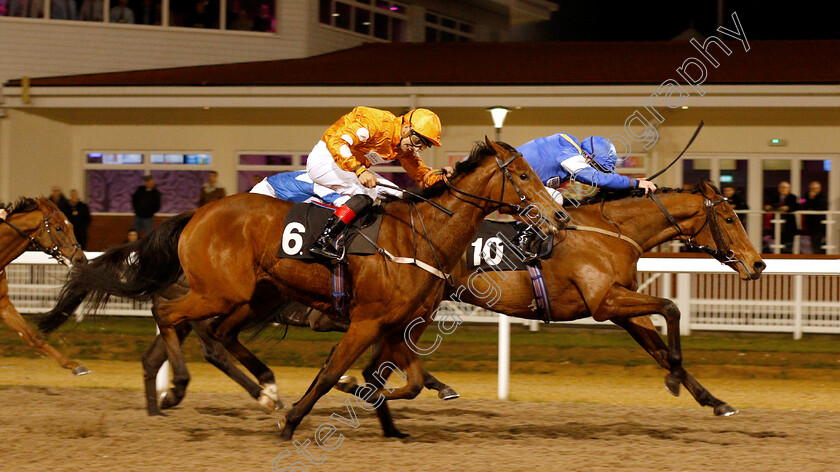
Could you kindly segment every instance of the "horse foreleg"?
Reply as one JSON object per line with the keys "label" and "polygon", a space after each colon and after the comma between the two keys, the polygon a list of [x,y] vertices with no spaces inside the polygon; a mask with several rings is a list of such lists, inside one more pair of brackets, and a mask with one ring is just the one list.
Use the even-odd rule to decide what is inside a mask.
{"label": "horse foreleg", "polygon": [[666,377],[666,386],[673,395],[679,396],[679,385],[684,381],[685,373],[682,363],[682,358],[679,327],[680,313],[678,308],[674,302],[668,299],[648,295],[632,291],[620,285],[613,285],[603,299],[600,305],[592,315],[594,319],[598,321],[615,320],[619,318],[628,318],[653,314],[659,314],[665,317],[668,330],[668,344],[665,359],[670,372]]}
{"label": "horse foreleg", "polygon": [[453,388],[440,381],[423,368],[424,382],[424,386],[428,389],[437,391],[439,399],[448,400],[458,399],[460,396]]}
{"label": "horse foreleg", "polygon": [[257,396],[260,406],[267,412],[282,409],[283,404],[279,397],[279,390],[276,384],[275,377],[272,371],[239,341],[238,334],[255,313],[246,305],[239,308],[230,316],[214,320],[208,328],[207,332],[211,338],[218,342],[230,353],[248,370],[256,377],[261,387]]}
{"label": "horse foreleg", "polygon": [[[632,318],[617,318],[612,321],[626,330],[653,358],[659,365],[666,369],[671,368],[666,359],[667,347],[648,316],[641,316]],[[729,416],[735,414],[739,411],[715,397],[685,370],[683,384],[701,406],[709,406],[713,408],[716,416]]]}
{"label": "horse foreleg", "polygon": [[[360,322],[352,323],[346,334],[337,345],[324,366],[307,392],[289,411],[281,424],[281,439],[290,441],[296,428],[320,398],[336,385],[339,379],[347,370],[381,334],[379,321],[375,320],[366,320]],[[355,318],[351,314],[351,319]]]}
{"label": "horse foreleg", "polygon": [[[167,359],[167,352],[165,343],[159,334],[144,354],[142,360],[144,372],[144,386],[147,404],[147,412],[149,416],[166,416],[159,410],[171,408],[179,404],[185,396],[187,386],[190,380],[189,371],[183,371],[178,375],[173,375],[173,387],[162,394],[160,407],[158,407],[156,381],[158,372]],[[191,330],[189,324],[185,323],[174,327],[181,346]],[[171,361],[169,365],[175,365]],[[182,364],[186,365],[183,359]]]}
{"label": "horse foreleg", "polygon": [[73,375],[84,375],[90,373],[90,370],[77,362],[72,360],[62,353],[48,344],[25,320],[15,308],[5,293],[7,285],[4,278],[0,290],[0,321],[7,326],[21,337],[31,346],[42,351],[48,356],[57,362],[61,366],[72,371]]}

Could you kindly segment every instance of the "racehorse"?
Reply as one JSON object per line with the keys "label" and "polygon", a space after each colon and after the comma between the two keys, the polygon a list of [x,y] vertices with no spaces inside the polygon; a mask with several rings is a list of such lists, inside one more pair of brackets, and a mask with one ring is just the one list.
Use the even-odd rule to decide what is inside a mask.
{"label": "racehorse", "polygon": [[[625,329],[663,368],[669,370],[665,383],[671,393],[678,396],[680,383],[684,385],[700,405],[712,407],[715,415],[728,416],[737,413],[736,409],[715,397],[683,368],[679,334],[679,309],[671,300],[636,292],[636,265],[642,253],[666,242],[678,239],[714,257],[737,272],[744,281],[758,279],[766,266],[750,241],[738,217],[716,187],[704,179],[691,192],[662,188],[646,198],[642,191],[635,191],[623,198],[593,200],[569,211],[570,224],[556,239],[552,257],[541,261],[542,273],[550,300],[550,313],[541,313],[537,308],[531,277],[528,271],[502,272],[482,269],[483,275],[475,278],[464,257],[453,274],[456,284],[448,286],[444,298],[475,305],[513,317],[551,321],[570,321],[591,316],[597,321],[611,321]],[[382,352],[375,354],[364,376],[369,383],[377,380],[369,374],[373,366],[399,359],[402,353]],[[661,314],[667,322],[668,344],[664,343],[650,320],[650,314]],[[383,402],[376,410],[384,430],[396,431],[387,404]],[[336,388],[349,393],[357,394],[355,379],[348,378]],[[389,399],[387,389],[369,393]],[[487,297],[488,292],[498,296]]]}
{"label": "racehorse", "polygon": [[33,247],[55,258],[58,262],[69,266],[86,262],[85,255],[75,238],[72,225],[50,199],[40,199],[22,198],[7,209],[8,214],[5,220],[0,219],[0,321],[17,333],[29,344],[45,353],[63,367],[69,369],[76,375],[83,375],[91,372],[87,368],[72,360],[45,342],[41,337],[23,318],[13,305],[9,299],[6,266],[28,249]]}
{"label": "racehorse", "polygon": [[[173,383],[185,386],[185,368],[175,327],[181,322],[215,318],[209,333],[257,377],[265,391],[277,391],[272,372],[238,341],[237,334],[251,316],[273,310],[278,304],[291,300],[325,311],[332,311],[331,272],[328,266],[275,257],[290,203],[255,194],[242,194],[227,198],[172,218],[142,241],[110,250],[87,266],[74,269],[66,292],[71,298],[90,289],[96,306],[110,295],[149,299],[172,286],[183,270],[191,290],[177,299],[161,303],[155,315],[174,371]],[[391,202],[386,209],[379,236],[383,254],[413,254],[411,265],[390,263],[389,258],[347,256],[353,296],[347,304],[350,326],[303,397],[287,413],[280,437],[288,441],[301,420],[350,366],[375,341],[390,345],[402,344],[406,323],[418,317],[429,320],[442,295],[445,274],[453,270],[483,218],[494,211],[515,214],[527,214],[531,205],[549,194],[534,172],[511,146],[487,140],[477,145],[467,160],[458,164],[451,179],[440,182],[423,192],[422,197],[450,210],[450,217],[431,204],[399,201]],[[408,386],[397,391],[406,397],[416,396],[428,381],[416,355],[409,351],[400,359],[406,370]],[[550,220],[542,218],[538,226],[548,234],[557,230]],[[414,329],[413,333],[419,339],[423,329]],[[131,253],[135,253],[135,262],[128,264]]]}

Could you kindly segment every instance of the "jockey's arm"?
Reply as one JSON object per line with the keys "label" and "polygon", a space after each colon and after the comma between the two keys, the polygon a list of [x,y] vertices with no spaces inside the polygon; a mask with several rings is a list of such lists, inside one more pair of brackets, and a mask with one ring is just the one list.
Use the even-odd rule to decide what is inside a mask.
{"label": "jockey's arm", "polygon": [[614,173],[605,173],[601,172],[589,165],[583,157],[579,155],[564,160],[561,165],[570,175],[571,180],[577,181],[587,185],[613,190],[620,190],[638,187],[639,183],[636,179]]}
{"label": "jockey's arm", "polygon": [[442,180],[443,176],[439,173],[435,172],[417,155],[412,153],[406,154],[401,153],[398,157],[400,163],[405,170],[407,174],[415,180],[421,188],[427,188]]}
{"label": "jockey's arm", "polygon": [[371,134],[374,130],[360,120],[356,119],[331,133],[329,136],[325,136],[325,141],[328,149],[339,167],[344,170],[349,172],[353,172],[358,176],[365,171],[365,167],[369,166],[369,162],[362,157],[361,160],[353,155],[352,148],[360,143],[365,141],[370,138]]}

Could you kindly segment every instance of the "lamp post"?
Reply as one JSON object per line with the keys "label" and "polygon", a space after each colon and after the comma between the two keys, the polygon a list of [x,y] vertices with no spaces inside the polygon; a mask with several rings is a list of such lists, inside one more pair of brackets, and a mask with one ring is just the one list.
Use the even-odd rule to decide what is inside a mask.
{"label": "lamp post", "polygon": [[[498,369],[498,398],[506,401],[509,397],[510,330],[510,320],[505,314],[499,314]],[[508,108],[500,106],[495,106],[487,109],[491,114],[496,132],[495,139],[497,142],[501,140],[501,130],[506,116],[510,110]]]}
{"label": "lamp post", "polygon": [[496,131],[495,141],[500,141],[501,137],[501,131],[506,115],[511,111],[508,108],[500,106],[495,106],[487,109],[491,114]]}

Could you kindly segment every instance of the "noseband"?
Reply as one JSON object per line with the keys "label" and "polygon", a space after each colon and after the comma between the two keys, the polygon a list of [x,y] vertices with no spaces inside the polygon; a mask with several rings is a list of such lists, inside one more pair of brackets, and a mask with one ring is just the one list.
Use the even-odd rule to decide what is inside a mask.
{"label": "noseband", "polygon": [[29,240],[31,245],[40,251],[56,259],[59,263],[67,265],[68,259],[62,254],[61,250],[70,247],[75,248],[73,253],[71,259],[75,256],[76,252],[81,249],[81,245],[77,243],[70,245],[58,246],[53,235],[50,224],[50,220],[55,216],[62,213],[58,211],[44,217],[44,229],[39,231],[39,238],[45,229],[50,241],[51,247],[44,246],[35,238],[26,234],[26,233],[11,223],[6,219],[0,220],[0,222],[9,226],[19,235],[25,239]]}
{"label": "noseband", "polygon": [[[743,261],[735,257],[734,251],[730,249],[729,245],[724,236],[718,220],[715,214],[715,207],[728,200],[723,196],[717,200],[713,201],[704,196],[704,205],[706,213],[706,219],[700,229],[692,235],[685,233],[676,220],[667,210],[662,204],[654,192],[650,192],[649,196],[656,204],[666,217],[669,222],[677,229],[685,245],[690,248],[710,255],[723,264],[730,266],[734,264],[739,263],[746,267]],[[711,248],[711,247],[698,244],[692,240],[708,225],[717,248]]]}

